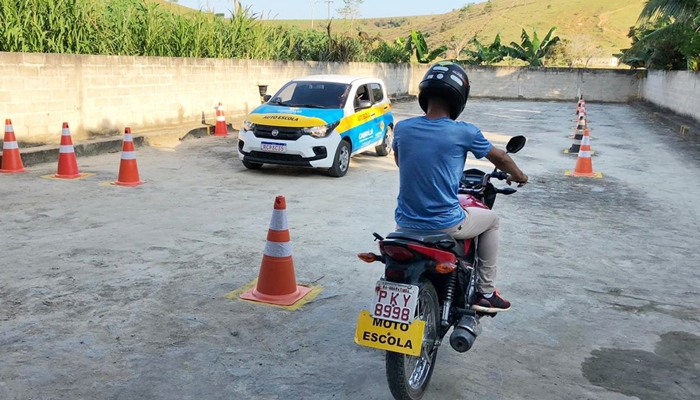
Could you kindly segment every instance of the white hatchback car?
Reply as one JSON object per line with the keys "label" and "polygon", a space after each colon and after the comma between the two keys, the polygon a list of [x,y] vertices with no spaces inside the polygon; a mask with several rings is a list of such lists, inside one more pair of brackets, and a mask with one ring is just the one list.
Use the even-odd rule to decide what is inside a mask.
{"label": "white hatchback car", "polygon": [[347,173],[351,156],[373,149],[378,156],[387,156],[391,151],[394,121],[384,82],[376,78],[339,75],[316,75],[295,79],[287,83],[273,95],[265,96],[265,103],[253,110],[246,118],[239,132],[238,153],[245,167],[251,169],[259,169],[264,164],[278,164],[304,166],[328,169],[330,176],[341,177]]}

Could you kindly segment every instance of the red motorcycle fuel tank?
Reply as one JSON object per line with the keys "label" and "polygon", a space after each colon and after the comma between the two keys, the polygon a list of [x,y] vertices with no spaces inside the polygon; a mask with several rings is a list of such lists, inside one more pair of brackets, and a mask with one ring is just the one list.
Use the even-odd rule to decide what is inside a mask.
{"label": "red motorcycle fuel tank", "polygon": [[462,194],[458,194],[459,201],[461,206],[465,208],[471,207],[475,207],[484,209],[488,209],[488,207],[473,196],[472,195]]}

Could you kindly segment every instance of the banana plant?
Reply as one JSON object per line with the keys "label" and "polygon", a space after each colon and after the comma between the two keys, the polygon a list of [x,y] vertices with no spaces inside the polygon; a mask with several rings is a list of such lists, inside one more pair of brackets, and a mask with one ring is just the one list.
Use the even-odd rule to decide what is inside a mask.
{"label": "banana plant", "polygon": [[430,63],[447,50],[447,46],[443,45],[431,51],[430,51],[422,33],[420,31],[412,30],[411,34],[406,42],[406,49],[411,53],[415,51],[416,57],[419,63]]}
{"label": "banana plant", "polygon": [[505,46],[506,54],[512,58],[519,59],[527,62],[531,66],[538,67],[543,66],[542,59],[548,55],[552,50],[554,45],[560,41],[559,36],[551,37],[556,27],[552,27],[542,41],[539,38],[535,29],[533,32],[532,40],[523,28],[521,38],[521,43],[511,42],[510,46]]}
{"label": "banana plant", "polygon": [[494,40],[490,45],[486,46],[480,42],[475,35],[469,42],[476,50],[464,50],[463,53],[466,53],[470,58],[464,61],[465,63],[473,65],[482,65],[480,64],[491,65],[500,62],[507,54],[501,42],[500,34],[497,34]]}

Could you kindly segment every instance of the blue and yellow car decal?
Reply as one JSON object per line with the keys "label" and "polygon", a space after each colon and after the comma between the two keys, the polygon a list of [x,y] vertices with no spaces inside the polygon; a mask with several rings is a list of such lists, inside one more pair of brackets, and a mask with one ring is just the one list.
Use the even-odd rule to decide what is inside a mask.
{"label": "blue and yellow car decal", "polygon": [[260,125],[299,128],[307,128],[338,123],[335,132],[344,138],[348,137],[353,145],[353,151],[377,140],[383,133],[388,125],[393,124],[393,117],[391,113],[391,105],[387,103],[382,103],[344,117],[344,109],[323,109],[288,107],[264,104],[255,109],[246,118],[249,122]]}
{"label": "blue and yellow car decal", "polygon": [[353,145],[353,151],[378,140],[382,137],[387,125],[393,124],[393,118],[391,112],[391,105],[387,103],[383,103],[355,113],[342,119],[339,124],[336,130],[342,137],[349,137]]}

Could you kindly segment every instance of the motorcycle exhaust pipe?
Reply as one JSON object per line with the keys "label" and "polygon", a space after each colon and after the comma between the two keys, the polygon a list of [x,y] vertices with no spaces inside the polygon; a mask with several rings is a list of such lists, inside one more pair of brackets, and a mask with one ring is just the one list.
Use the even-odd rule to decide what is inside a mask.
{"label": "motorcycle exhaust pipe", "polygon": [[479,321],[475,316],[468,315],[463,317],[455,327],[450,337],[450,344],[453,349],[461,353],[465,352],[471,349],[477,337],[482,331]]}

